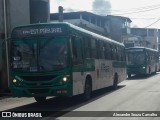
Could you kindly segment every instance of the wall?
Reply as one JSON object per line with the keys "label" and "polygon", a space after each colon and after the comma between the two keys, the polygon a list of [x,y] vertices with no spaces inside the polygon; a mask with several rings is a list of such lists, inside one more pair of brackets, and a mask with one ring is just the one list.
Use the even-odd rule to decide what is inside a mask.
{"label": "wall", "polygon": [[122,42],[122,21],[120,19],[116,18],[110,18],[109,21],[110,37],[110,38],[119,42]]}
{"label": "wall", "polygon": [[43,23],[48,21],[50,20],[49,16],[50,18],[50,7],[49,0],[30,0],[30,16],[31,14],[30,19],[31,23]]}
{"label": "wall", "polygon": [[30,17],[29,4],[29,0],[10,0],[9,5],[9,9],[8,7],[9,11],[9,16],[10,28],[9,32],[10,31],[15,27],[20,25],[29,24],[30,22]]}
{"label": "wall", "polygon": [[[40,19],[38,18],[43,18],[43,22],[47,22],[47,21],[49,18],[49,0],[5,0],[6,1],[6,5],[7,23],[7,34],[9,38],[13,28],[17,26],[24,25],[37,22]],[[7,72],[7,68],[6,66],[7,64],[5,47],[4,36],[5,31],[4,30],[4,23],[3,6],[3,0],[0,0],[0,92],[6,91],[6,89],[8,90]],[[38,4],[33,4],[32,2],[36,2]],[[32,19],[35,22],[31,22]],[[29,6],[32,5],[32,8]],[[35,12],[34,10],[35,8]]]}
{"label": "wall", "polygon": [[157,49],[158,51],[158,33],[157,29],[147,28],[149,29],[143,28],[132,28],[131,30],[131,34],[139,36],[141,36],[143,41],[147,44],[144,45],[144,47],[148,47],[153,49]]}

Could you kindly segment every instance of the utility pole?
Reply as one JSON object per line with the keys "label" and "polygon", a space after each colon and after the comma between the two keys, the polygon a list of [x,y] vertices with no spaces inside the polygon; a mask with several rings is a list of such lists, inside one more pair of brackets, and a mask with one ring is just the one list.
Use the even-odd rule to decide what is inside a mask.
{"label": "utility pole", "polygon": [[7,38],[8,40],[7,29],[7,18],[6,5],[6,0],[3,0],[3,7],[4,11],[3,9],[4,15],[4,26],[5,38],[5,42],[6,56],[6,60],[7,70],[7,74],[8,86],[9,88],[9,67],[8,54],[8,43]]}
{"label": "utility pole", "polygon": [[63,7],[61,6],[58,7],[59,17],[59,22],[63,22]]}

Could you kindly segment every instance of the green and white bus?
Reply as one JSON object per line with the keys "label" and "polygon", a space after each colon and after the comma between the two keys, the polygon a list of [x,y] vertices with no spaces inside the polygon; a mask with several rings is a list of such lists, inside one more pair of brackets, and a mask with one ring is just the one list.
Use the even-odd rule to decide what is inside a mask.
{"label": "green and white bus", "polygon": [[127,63],[127,71],[128,77],[131,77],[132,74],[138,75],[141,74],[146,74],[144,75],[148,74],[155,73],[159,70],[159,55],[157,50],[149,48],[143,47],[131,47],[126,49]]}
{"label": "green and white bus", "polygon": [[91,32],[68,23],[62,22],[57,23],[33,24],[32,25],[22,26],[14,28],[11,35],[10,49],[10,88],[12,92],[14,97],[34,97],[37,102],[41,102],[45,100],[47,96],[64,96],[71,97],[77,95],[82,94],[84,99],[86,100],[90,99],[92,91],[111,86],[117,87],[117,84],[126,79],[126,68],[125,53],[125,49],[123,44],[97,34]]}

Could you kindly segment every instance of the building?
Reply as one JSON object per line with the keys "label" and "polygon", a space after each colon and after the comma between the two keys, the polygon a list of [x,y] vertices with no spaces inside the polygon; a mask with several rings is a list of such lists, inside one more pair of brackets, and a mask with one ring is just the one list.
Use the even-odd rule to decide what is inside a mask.
{"label": "building", "polygon": [[121,16],[115,16],[110,15],[106,16],[107,21],[106,19],[106,21],[108,25],[109,29],[108,27],[109,31],[109,37],[114,40],[124,43],[124,39],[122,38],[129,36],[130,34],[130,26],[131,22],[132,22],[130,18],[125,17]]}
{"label": "building", "polygon": [[[100,34],[106,36],[106,32],[103,27],[105,26],[105,17],[94,14],[89,12],[83,11],[81,12],[77,12],[63,13],[63,20],[64,22],[68,22],[83,28],[89,30],[98,34]],[[60,21],[59,20],[59,13],[52,13],[50,16],[50,22]]]}
{"label": "building", "polygon": [[[77,12],[63,13],[63,21],[71,23],[78,26],[96,33],[110,38],[117,41],[122,42],[124,41],[122,40],[123,36],[122,33],[125,33],[123,34],[128,35],[130,31],[130,26],[131,20],[129,18],[118,16],[112,16],[110,15],[106,16],[102,16],[91,13],[89,12],[83,11],[81,12]],[[52,13],[50,16],[50,22],[59,21],[59,13]]]}
{"label": "building", "polygon": [[8,85],[7,80],[7,73],[6,50],[6,39],[10,37],[11,32],[14,27],[21,25],[29,24],[31,23],[48,22],[50,19],[50,9],[49,0],[0,0],[0,77],[1,75],[0,82],[0,91],[2,91],[6,89]]}
{"label": "building", "polygon": [[160,54],[160,29],[158,29],[158,46],[159,56]]}
{"label": "building", "polygon": [[131,34],[135,36],[142,38],[141,39],[139,42],[141,46],[148,47],[148,48],[157,49],[158,51],[158,30],[153,28],[131,28]]}

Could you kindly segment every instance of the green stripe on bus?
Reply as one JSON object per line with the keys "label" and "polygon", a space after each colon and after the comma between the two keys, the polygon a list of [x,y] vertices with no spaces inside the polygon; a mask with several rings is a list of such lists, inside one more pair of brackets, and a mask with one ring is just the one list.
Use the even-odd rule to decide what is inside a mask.
{"label": "green stripe on bus", "polygon": [[126,62],[119,62],[116,61],[112,62],[112,67],[117,68],[122,68],[126,67]]}

